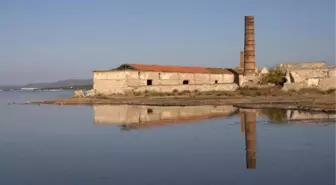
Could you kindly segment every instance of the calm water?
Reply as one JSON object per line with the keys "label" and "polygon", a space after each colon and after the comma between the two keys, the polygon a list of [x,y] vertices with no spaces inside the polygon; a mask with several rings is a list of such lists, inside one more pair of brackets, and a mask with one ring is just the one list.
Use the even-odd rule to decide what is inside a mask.
{"label": "calm water", "polygon": [[[122,123],[133,119],[132,115],[139,115],[138,120],[142,119],[144,108],[138,109],[127,107],[102,107],[74,106],[70,107],[49,105],[36,106],[28,105],[7,105],[8,102],[55,98],[69,96],[72,92],[0,92],[0,185],[97,185],[104,184],[127,185],[213,185],[232,184],[315,185],[335,185],[335,124],[317,122],[301,123],[296,122],[290,123],[266,121],[265,116],[258,116],[254,122],[255,128],[247,128],[240,121],[248,116],[225,108],[225,116],[207,120],[199,116],[194,121],[195,115],[185,123],[173,124],[158,122],[154,111],[159,109],[146,108],[146,114],[151,114],[154,121],[127,129],[123,129]],[[162,117],[164,111],[166,115],[173,116],[175,110],[159,110]],[[244,150],[249,147],[249,154]]]}

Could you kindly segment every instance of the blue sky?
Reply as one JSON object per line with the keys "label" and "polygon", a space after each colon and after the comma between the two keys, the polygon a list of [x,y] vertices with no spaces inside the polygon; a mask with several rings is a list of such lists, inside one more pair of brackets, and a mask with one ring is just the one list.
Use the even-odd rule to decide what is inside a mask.
{"label": "blue sky", "polygon": [[239,52],[243,49],[244,39],[244,15],[255,15],[256,49],[256,60],[258,68],[265,65],[270,66],[283,62],[324,60],[331,64],[335,62],[335,0],[329,0],[157,0],[41,0],[0,0],[0,84],[19,84],[31,82],[46,82],[71,78],[91,78],[93,69],[107,69],[116,67],[120,64],[129,62],[136,63],[231,67],[239,66]]}

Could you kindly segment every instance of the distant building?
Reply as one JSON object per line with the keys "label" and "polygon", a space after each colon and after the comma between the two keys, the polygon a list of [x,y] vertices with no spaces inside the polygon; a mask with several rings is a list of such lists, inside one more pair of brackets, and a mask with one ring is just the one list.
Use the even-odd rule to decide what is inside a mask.
{"label": "distant building", "polygon": [[34,91],[40,89],[38,88],[21,88],[21,91]]}
{"label": "distant building", "polygon": [[203,67],[181,66],[148,65],[142,64],[123,64],[115,69],[105,70],[97,70],[93,71],[93,81],[94,85],[93,87],[97,93],[108,94],[126,93],[127,91],[138,92],[148,91],[165,92],[172,92],[173,90],[182,91],[206,91],[219,90],[234,91],[238,86],[238,74],[235,70],[226,68],[211,68]]}

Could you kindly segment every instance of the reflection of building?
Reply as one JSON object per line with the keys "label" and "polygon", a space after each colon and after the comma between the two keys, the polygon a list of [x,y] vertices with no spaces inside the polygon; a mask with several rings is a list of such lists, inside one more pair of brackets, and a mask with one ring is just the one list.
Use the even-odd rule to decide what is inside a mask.
{"label": "reflection of building", "polygon": [[146,106],[124,105],[93,105],[94,115],[94,120],[95,124],[108,124],[125,125],[129,125],[133,128],[146,127],[150,126],[170,124],[179,123],[183,123],[191,121],[195,121],[219,117],[225,117],[234,114],[237,110],[237,108],[230,106],[186,106],[182,107],[178,106]]}
{"label": "reflection of building", "polygon": [[299,110],[287,110],[286,113],[287,120],[305,120],[310,119],[308,120],[321,119],[334,119],[336,118],[336,114],[335,113],[317,112],[297,111]]}
{"label": "reflection of building", "polygon": [[311,121],[313,122],[319,120],[327,120],[331,121],[335,120],[336,116],[334,112],[329,113],[327,112],[317,112],[305,111],[295,110],[275,109],[264,109],[262,110],[258,110],[258,115],[273,121],[281,121],[294,122],[299,121],[297,122],[304,121]]}
{"label": "reflection of building", "polygon": [[255,169],[256,167],[256,112],[249,111],[245,111],[241,113],[241,130],[246,133],[245,134],[246,157],[246,167],[249,169]]}

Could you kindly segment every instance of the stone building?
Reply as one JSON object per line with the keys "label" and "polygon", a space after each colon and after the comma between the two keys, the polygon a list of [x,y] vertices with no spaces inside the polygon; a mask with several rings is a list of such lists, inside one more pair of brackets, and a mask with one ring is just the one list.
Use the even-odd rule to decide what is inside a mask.
{"label": "stone building", "polygon": [[149,65],[144,64],[123,64],[115,69],[107,70],[97,70],[93,71],[93,76],[94,90],[100,94],[123,94],[129,92],[136,92],[153,91],[157,92],[188,91],[234,91],[238,86],[239,76],[234,70],[226,68],[212,68],[202,67],[180,66]]}
{"label": "stone building", "polygon": [[287,83],[285,83],[284,90],[298,90],[302,88],[313,88],[311,87],[317,88],[321,90],[336,89],[336,70],[335,66],[329,66],[323,61],[317,61],[315,62],[308,62],[294,63],[290,63],[280,64],[279,67],[285,69],[287,72],[286,80],[287,78]]}

